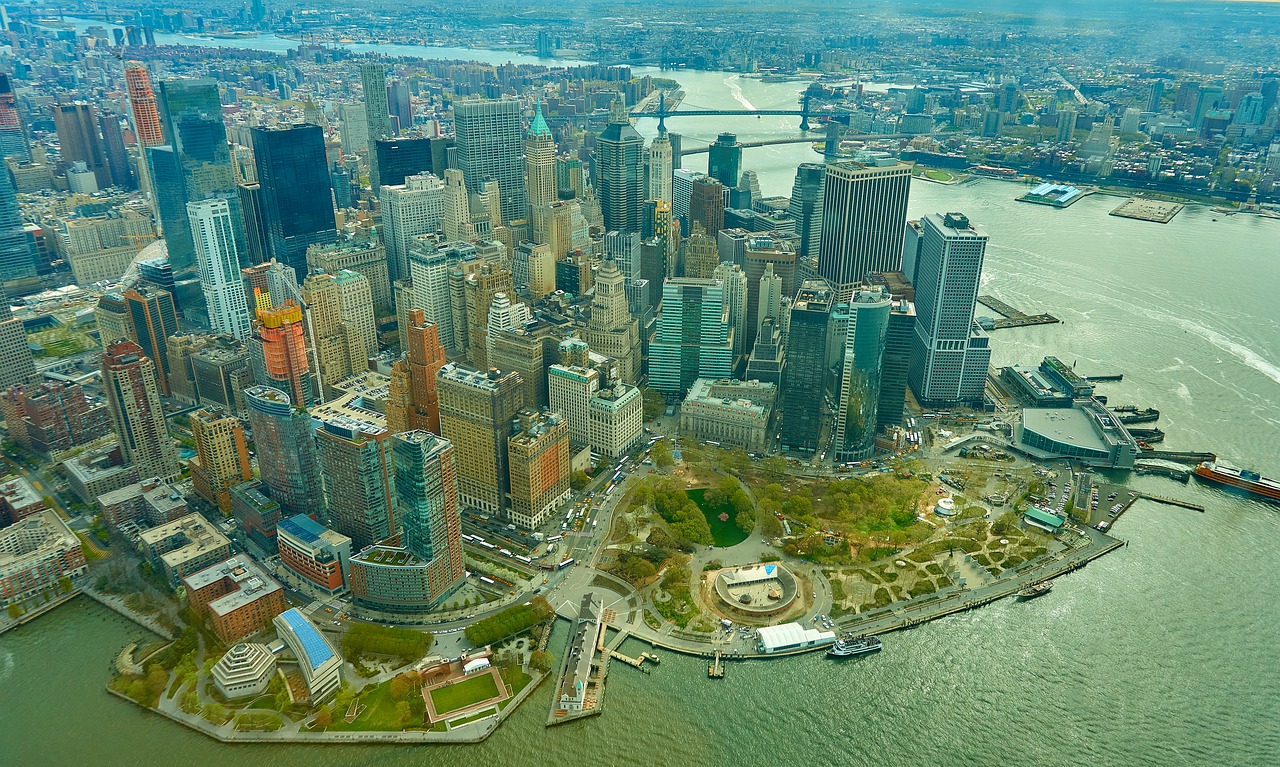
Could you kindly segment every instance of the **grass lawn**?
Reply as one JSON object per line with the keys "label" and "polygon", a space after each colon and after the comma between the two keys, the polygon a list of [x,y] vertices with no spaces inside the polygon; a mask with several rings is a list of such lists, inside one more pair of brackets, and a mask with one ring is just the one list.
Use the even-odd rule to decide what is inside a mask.
{"label": "grass lawn", "polygon": [[936,181],[945,182],[953,180],[954,176],[950,173],[944,170],[936,169],[929,169],[925,171],[925,175],[929,178]]}
{"label": "grass lawn", "polygon": [[355,722],[349,724],[341,717],[346,711],[334,712],[332,725],[327,729],[346,731],[398,731],[403,730],[396,709],[396,702],[390,697],[390,681],[378,685],[361,696],[360,703],[368,708],[359,715]]}
{"label": "grass lawn", "polygon": [[432,690],[430,693],[433,705],[438,716],[496,697],[499,693],[496,683],[489,672],[466,680]]}
{"label": "grass lawn", "polygon": [[[705,499],[706,489],[696,489],[687,491],[689,498],[693,500],[702,512],[710,527],[715,547],[727,547],[735,545],[745,540],[749,535],[751,531],[745,531],[738,527],[734,520],[734,511],[731,504],[726,504],[718,508],[710,508]],[[720,515],[726,514],[727,518],[722,521]]]}

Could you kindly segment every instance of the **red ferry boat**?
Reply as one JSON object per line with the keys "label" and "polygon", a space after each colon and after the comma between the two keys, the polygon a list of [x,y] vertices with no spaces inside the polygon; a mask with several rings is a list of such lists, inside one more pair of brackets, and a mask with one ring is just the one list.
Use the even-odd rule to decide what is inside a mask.
{"label": "red ferry boat", "polygon": [[1263,476],[1255,471],[1239,469],[1215,462],[1202,462],[1194,469],[1194,474],[1203,480],[1232,487],[1274,502],[1280,502],[1280,482]]}

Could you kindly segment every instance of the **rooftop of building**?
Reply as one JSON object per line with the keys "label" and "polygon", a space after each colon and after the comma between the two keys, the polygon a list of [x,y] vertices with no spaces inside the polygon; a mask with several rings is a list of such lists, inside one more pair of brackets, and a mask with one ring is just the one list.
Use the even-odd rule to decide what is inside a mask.
{"label": "rooftop of building", "polygon": [[195,592],[219,582],[230,580],[231,591],[209,603],[210,610],[220,615],[226,615],[248,604],[281,590],[281,586],[246,555],[238,555],[187,576],[182,581]]}
{"label": "rooftop of building", "polygon": [[768,413],[769,409],[766,405],[758,404],[749,396],[737,397],[725,397],[723,389],[741,391],[745,394],[772,396],[776,388],[774,384],[756,380],[742,381],[731,379],[716,380],[701,378],[695,380],[686,395],[684,402],[685,406],[696,405],[709,406],[764,418]]}
{"label": "rooftop of building", "polygon": [[306,662],[312,671],[338,656],[331,644],[305,616],[298,608],[292,608],[275,617],[273,622],[298,657],[299,662]]}
{"label": "rooftop of building", "polygon": [[316,545],[322,542],[334,545],[339,545],[345,541],[351,541],[347,536],[332,530],[317,522],[308,516],[300,514],[283,520],[278,523],[278,529],[298,540],[310,545]]}
{"label": "rooftop of building", "polygon": [[424,562],[406,548],[377,544],[364,549],[352,557],[352,561],[386,567],[417,567],[424,566]]}
{"label": "rooftop of building", "polygon": [[1022,411],[1023,428],[1055,441],[1084,449],[1108,452],[1117,444],[1131,443],[1132,439],[1111,413],[1092,401],[1076,401],[1071,407],[1055,408],[1027,408]]}
{"label": "rooftop of building", "polygon": [[129,470],[129,466],[121,460],[114,460],[112,453],[119,449],[117,444],[112,444],[82,453],[63,462],[63,469],[82,482],[91,481],[107,474]]}
{"label": "rooftop of building", "polygon": [[28,480],[24,477],[13,477],[0,484],[0,497],[6,504],[15,509],[24,509],[43,504],[39,494]]}
{"label": "rooftop of building", "polygon": [[179,568],[187,562],[202,556],[209,552],[229,546],[230,540],[199,514],[192,513],[170,522],[140,532],[140,538],[144,545],[150,547],[176,536],[182,536],[186,542],[172,550],[161,554],[162,560],[172,568]]}
{"label": "rooftop of building", "polygon": [[43,510],[0,530],[0,573],[23,569],[28,563],[56,550],[80,546],[80,541],[63,520],[53,510]]}

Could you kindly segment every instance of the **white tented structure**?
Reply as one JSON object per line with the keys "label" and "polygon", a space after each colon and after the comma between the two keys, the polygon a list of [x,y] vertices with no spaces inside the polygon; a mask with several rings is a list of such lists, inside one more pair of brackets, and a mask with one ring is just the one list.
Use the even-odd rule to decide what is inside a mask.
{"label": "white tented structure", "polygon": [[762,653],[776,653],[809,648],[833,643],[836,637],[834,633],[805,627],[798,623],[794,622],[775,626],[759,628],[758,650]]}
{"label": "white tented structure", "polygon": [[464,675],[469,675],[490,668],[490,660],[486,657],[468,660],[463,666]]}

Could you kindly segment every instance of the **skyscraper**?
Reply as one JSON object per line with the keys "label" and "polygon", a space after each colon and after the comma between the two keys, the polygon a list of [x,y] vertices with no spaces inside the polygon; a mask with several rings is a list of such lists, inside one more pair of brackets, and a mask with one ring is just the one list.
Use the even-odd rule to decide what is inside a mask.
{"label": "skyscraper", "polygon": [[161,401],[155,366],[150,358],[143,354],[143,349],[131,341],[118,341],[107,346],[102,356],[101,375],[115,430],[127,460],[134,465],[139,477],[158,477],[167,482],[176,481],[180,474],[178,455],[168,430]]}
{"label": "skyscraper", "polygon": [[468,241],[474,238],[475,232],[470,220],[470,211],[468,193],[463,172],[458,169],[451,168],[446,170],[443,179],[445,187],[444,198],[444,208],[442,216],[442,230],[447,241]]}
{"label": "skyscraper", "polygon": [[[167,144],[172,147],[172,154],[165,158],[162,180],[160,169],[149,164],[149,170],[155,170],[151,177],[172,267],[177,274],[186,275],[194,271],[194,246],[190,234],[185,203],[217,196],[226,199],[230,205],[238,252],[245,253],[242,233],[244,229],[237,184],[221,110],[221,103],[216,81],[205,78],[161,80],[160,85],[160,114]],[[162,160],[156,153],[161,147],[146,149],[152,160]],[[166,201],[160,199],[162,194],[173,199]]]}
{"label": "skyscraper", "polygon": [[723,280],[715,279],[674,278],[665,280],[662,287],[662,310],[657,322],[657,330],[649,346],[649,384],[668,397],[682,398],[696,378],[720,379],[732,376],[734,365],[734,336],[730,316],[729,301]]}
{"label": "skyscraper", "polygon": [[721,183],[724,187],[734,187],[738,184],[741,168],[742,148],[737,142],[736,134],[728,132],[720,133],[716,141],[708,147],[708,175]]}
{"label": "skyscraper", "polygon": [[[419,240],[409,251],[409,270],[411,277],[412,307],[422,309],[425,320],[437,327],[440,342],[446,347],[458,351],[455,345],[452,301],[449,282],[449,264],[447,255],[439,251],[433,244]],[[402,345],[407,345],[407,339],[402,339]]]}
{"label": "skyscraper", "polygon": [[29,144],[21,116],[16,107],[16,99],[9,76],[5,74],[0,74],[0,159],[14,157],[23,162],[29,162],[32,158]]}
{"label": "skyscraper", "polygon": [[606,230],[637,232],[641,230],[641,204],[645,197],[643,169],[644,140],[631,124],[619,97],[615,102],[609,123],[597,138],[595,154],[595,180]]}
{"label": "skyscraper", "polygon": [[261,186],[269,255],[301,273],[306,271],[306,254],[308,246],[335,242],[337,235],[330,180],[327,167],[323,133],[319,126],[302,124],[281,128],[254,127],[251,131],[258,182]]}
{"label": "skyscraper", "polygon": [[561,415],[523,407],[516,416],[518,426],[508,440],[508,458],[510,478],[510,520],[522,528],[531,530],[541,525],[556,507],[570,498],[570,465],[569,424]]}
{"label": "skyscraper", "polygon": [[843,351],[843,359],[838,386],[832,443],[836,462],[862,460],[872,455],[877,427],[877,409],[879,403],[891,304],[889,295],[879,287],[856,290],[849,304],[849,316]]}
{"label": "skyscraper", "polygon": [[529,219],[534,220],[542,208],[558,201],[556,177],[555,142],[551,132],[541,112],[541,101],[535,106],[535,114],[526,137],[524,146],[528,201],[531,213]]}
{"label": "skyscraper", "polygon": [[240,260],[237,252],[230,209],[225,199],[216,198],[187,203],[196,255],[196,263],[206,303],[210,324],[216,331],[228,334],[241,342],[250,335],[250,317],[240,271]]}
{"label": "skyscraper", "polygon": [[[37,375],[33,358],[22,321],[13,317],[7,296],[0,283],[0,361],[0,390],[6,390],[16,384],[26,384],[37,380]],[[0,173],[0,177],[8,174]]]}
{"label": "skyscraper", "polygon": [[305,409],[294,406],[289,395],[278,389],[259,384],[245,390],[244,396],[254,440],[261,479],[271,489],[271,497],[289,512],[323,516],[324,504],[323,486],[319,466],[313,421]]}
{"label": "skyscraper", "polygon": [[425,430],[412,430],[392,437],[395,489],[401,513],[404,547],[425,562],[429,599],[436,605],[464,582],[466,574],[458,501],[454,446],[447,440]]}
{"label": "skyscraper", "polygon": [[107,164],[102,142],[98,134],[97,113],[93,106],[81,100],[67,104],[55,104],[52,109],[55,127],[58,137],[62,164],[68,166],[76,162],[84,162],[89,170],[93,172],[100,190],[112,186],[112,179]]}
{"label": "skyscraper", "polygon": [[393,268],[393,279],[402,279],[410,275],[408,260],[410,247],[418,236],[435,232],[440,229],[444,217],[445,187],[441,180],[430,173],[405,177],[403,184],[393,186],[385,184],[380,189],[379,197],[382,209],[382,237],[386,246],[388,262]]}
{"label": "skyscraper", "polygon": [[526,217],[528,209],[524,179],[524,164],[521,157],[523,147],[520,102],[514,99],[454,101],[457,164],[463,173],[467,189],[472,193],[481,193],[486,181],[496,181],[499,188],[502,223]]}
{"label": "skyscraper", "polygon": [[892,304],[886,336],[885,354],[877,413],[877,432],[889,426],[900,426],[902,422],[912,345],[914,341],[916,318],[915,305],[908,299],[894,297]]}
{"label": "skyscraper", "polygon": [[[35,288],[31,292],[39,291],[34,251],[25,233],[11,176],[7,171],[0,173],[0,280],[8,291],[17,292],[12,288]],[[7,299],[3,311],[8,312]]]}
{"label": "skyscraper", "polygon": [[700,224],[706,233],[714,239],[724,224],[724,185],[712,178],[702,176],[692,183],[688,214],[691,233],[694,222]]}
{"label": "skyscraper", "polygon": [[135,63],[125,67],[125,82],[133,118],[134,128],[139,146],[143,148],[161,145],[165,143],[163,131],[149,74],[143,65]]}
{"label": "skyscraper", "polygon": [[369,162],[377,164],[380,186],[403,184],[407,176],[431,173],[441,177],[447,165],[443,152],[454,145],[453,138],[402,137],[377,139],[373,142],[375,156]]}
{"label": "skyscraper", "polygon": [[[743,251],[742,266],[746,276],[748,287],[746,322],[747,330],[743,348],[749,352],[755,341],[756,329],[764,316],[772,311],[777,318],[776,307],[782,296],[793,296],[798,288],[797,275],[797,253],[792,247],[795,240],[766,234],[753,235],[747,240]],[[761,305],[759,287],[767,272],[777,279],[777,290],[768,306]]]}
{"label": "skyscraper", "polygon": [[839,300],[846,301],[870,273],[900,270],[912,166],[895,161],[888,165],[866,165],[854,162],[839,162],[827,166],[824,183],[822,210],[823,215],[818,266],[820,275],[831,283]]}
{"label": "skyscraper", "polygon": [[599,269],[591,305],[591,313],[586,332],[586,339],[593,350],[617,360],[619,376],[625,382],[634,383],[639,375],[640,359],[640,344],[638,323],[629,312],[625,286],[625,277],[613,259],[606,258]]}
{"label": "skyscraper", "polygon": [[138,147],[161,146],[164,141],[164,129],[160,127],[160,114],[156,107],[156,98],[155,91],[151,89],[151,76],[142,64],[132,64],[124,68],[124,85],[129,94],[129,107],[133,112],[133,128],[138,138]]}
{"label": "skyscraper", "polygon": [[440,342],[437,324],[426,320],[423,309],[411,309],[408,313],[408,322],[405,331],[407,352],[393,364],[389,392],[390,401],[387,410],[388,427],[394,433],[420,429],[439,434],[441,429],[440,422],[437,374],[446,362],[444,349]]}
{"label": "skyscraper", "polygon": [[326,496],[329,526],[351,538],[355,549],[360,549],[390,538],[398,532],[395,495],[392,484],[393,461],[390,434],[384,426],[371,420],[358,419],[343,415],[325,417],[315,434]]}
{"label": "skyscraper", "polygon": [[253,478],[242,426],[239,419],[227,413],[202,409],[190,414],[190,426],[195,445],[196,455],[188,461],[194,491],[228,517],[231,513],[230,488]]}
{"label": "skyscraper", "polygon": [[789,212],[795,223],[795,232],[800,238],[798,253],[801,259],[812,259],[816,261],[820,251],[823,213],[824,186],[826,167],[823,163],[801,163],[797,169],[789,204]]}
{"label": "skyscraper", "polygon": [[910,382],[918,400],[929,407],[962,404],[980,406],[983,400],[991,353],[988,336],[973,320],[988,235],[971,224],[967,217],[959,213],[930,214],[921,218],[923,233],[918,260],[918,281],[915,292],[917,320],[910,366]]}
{"label": "skyscraper", "polygon": [[387,93],[388,111],[394,122],[393,127],[397,136],[408,132],[413,124],[412,100],[408,81],[398,78],[387,85]]}
{"label": "skyscraper", "polygon": [[102,143],[106,164],[111,180],[111,185],[127,190],[134,190],[136,186],[124,140],[120,115],[109,111],[98,115],[98,126],[102,135]]}
{"label": "skyscraper", "polygon": [[786,343],[787,355],[780,393],[782,416],[781,440],[784,447],[812,452],[816,449],[820,432],[826,373],[826,353],[829,319],[835,304],[835,293],[825,280],[806,280],[801,286],[791,307],[789,330]]}
{"label": "skyscraper", "polygon": [[378,139],[389,138],[393,133],[389,111],[384,66],[381,62],[371,61],[360,64],[360,72],[365,102],[365,123],[367,135],[367,155],[369,162],[369,173],[371,188],[375,190],[380,189],[381,181],[377,164],[375,143]]}
{"label": "skyscraper", "polygon": [[170,395],[167,343],[169,336],[178,334],[177,314],[172,294],[167,291],[140,285],[125,292],[123,297],[130,314],[137,344],[154,365],[155,375],[160,392],[166,396]]}
{"label": "skyscraper", "polygon": [[646,199],[655,200],[662,200],[670,206],[673,200],[673,168],[671,143],[665,130],[661,130],[648,147],[648,175]]}
{"label": "skyscraper", "polygon": [[512,432],[512,420],[523,405],[523,384],[518,373],[494,370],[484,373],[451,363],[442,368],[438,376],[441,427],[444,437],[461,448],[458,457],[458,495],[461,504],[488,513],[498,513],[507,510],[509,493],[508,438]]}
{"label": "skyscraper", "polygon": [[281,306],[257,309],[249,344],[256,382],[278,388],[289,394],[293,401],[308,407],[314,403],[317,394],[310,369],[300,306],[288,299]]}

